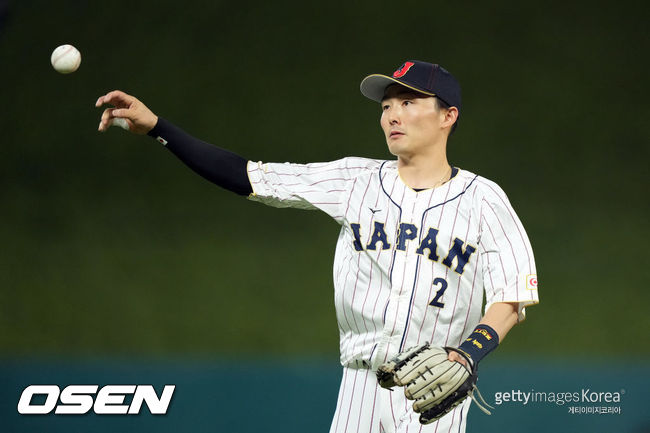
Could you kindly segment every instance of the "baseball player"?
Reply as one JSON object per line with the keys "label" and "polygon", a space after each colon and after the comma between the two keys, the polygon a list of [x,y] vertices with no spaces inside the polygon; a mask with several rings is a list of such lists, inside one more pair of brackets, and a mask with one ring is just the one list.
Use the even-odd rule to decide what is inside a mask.
{"label": "baseball player", "polygon": [[[116,90],[98,98],[96,105],[112,104],[102,115],[98,131],[106,131],[116,119],[125,119],[131,132],[153,136],[199,175],[224,188],[270,206],[322,210],[341,226],[334,261],[335,305],[340,334],[340,360],[344,370],[330,432],[464,432],[471,399],[453,402],[443,415],[428,416],[416,402],[417,391],[394,392],[379,385],[376,370],[401,364],[427,351],[427,344],[446,348],[444,362],[476,374],[478,363],[503,340],[512,327],[525,318],[525,307],[538,302],[536,269],[533,254],[526,232],[502,189],[494,182],[448,163],[446,152],[447,140],[458,124],[461,110],[461,90],[456,78],[439,65],[417,61],[407,61],[391,75],[372,74],[361,81],[361,94],[381,105],[380,124],[393,160],[383,160],[349,157],[330,162],[304,164],[255,162],[195,138],[153,113],[135,97]],[[431,380],[420,371],[417,375],[429,385]]]}

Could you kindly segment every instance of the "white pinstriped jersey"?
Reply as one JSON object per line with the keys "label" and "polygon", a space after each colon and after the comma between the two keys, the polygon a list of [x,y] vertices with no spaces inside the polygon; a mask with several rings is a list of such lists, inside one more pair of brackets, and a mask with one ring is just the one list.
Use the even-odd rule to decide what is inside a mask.
{"label": "white pinstriped jersey", "polygon": [[397,162],[349,157],[328,163],[301,164],[248,162],[248,170],[253,192],[249,198],[273,206],[323,210],[342,226],[337,244],[334,265],[335,304],[340,333],[341,364],[350,367],[369,367],[373,369],[406,348],[428,342],[434,345],[458,346],[476,326],[483,314],[482,309],[485,299],[485,311],[493,302],[520,302],[520,320],[524,318],[525,307],[538,302],[536,270],[531,246],[523,227],[503,191],[494,182],[461,169],[451,180],[440,187],[417,192],[405,185],[398,174]]}

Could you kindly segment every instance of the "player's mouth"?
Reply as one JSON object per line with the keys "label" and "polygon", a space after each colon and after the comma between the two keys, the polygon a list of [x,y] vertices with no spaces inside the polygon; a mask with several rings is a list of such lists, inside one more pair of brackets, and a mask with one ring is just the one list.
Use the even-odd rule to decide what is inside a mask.
{"label": "player's mouth", "polygon": [[394,130],[392,131],[390,131],[389,136],[391,138],[398,138],[406,134],[400,131]]}

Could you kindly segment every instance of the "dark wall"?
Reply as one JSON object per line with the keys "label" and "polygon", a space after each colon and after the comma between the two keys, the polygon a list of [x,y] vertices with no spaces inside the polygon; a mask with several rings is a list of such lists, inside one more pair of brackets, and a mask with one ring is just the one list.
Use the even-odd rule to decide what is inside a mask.
{"label": "dark wall", "polygon": [[[541,305],[530,308],[527,321],[512,332],[498,354],[612,354],[611,344],[634,348],[632,356],[648,356],[649,347],[638,344],[641,329],[648,329],[648,262],[644,244],[648,237],[648,155],[647,12],[628,3],[546,2],[524,6],[505,1],[490,5],[432,2],[247,2],[167,1],[59,2],[5,1],[0,33],[0,73],[2,88],[0,199],[0,351],[3,355],[136,353],[155,354],[313,354],[337,357],[338,335],[332,300],[331,267],[338,226],[323,214],[266,208],[222,191],[193,174],[153,140],[114,129],[103,135],[95,132],[101,111],[93,107],[97,96],[116,88],[132,93],[160,114],[200,137],[255,160],[305,162],[330,160],[349,155],[390,158],[378,125],[379,107],[359,95],[358,82],[370,72],[390,73],[410,57],[440,63],[453,72],[463,85],[463,119],[448,148],[451,163],[497,181],[507,191],[531,238],[539,271]],[[48,64],[52,49],[70,42],[82,51],[82,67],[71,76],[58,75]]]}

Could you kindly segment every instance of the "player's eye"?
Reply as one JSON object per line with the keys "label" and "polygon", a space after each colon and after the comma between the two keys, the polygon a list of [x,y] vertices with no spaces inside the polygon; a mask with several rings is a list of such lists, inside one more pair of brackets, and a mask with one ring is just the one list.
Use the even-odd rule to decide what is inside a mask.
{"label": "player's eye", "polygon": [[386,111],[389,107],[389,105],[388,104],[384,104],[383,106],[382,104],[382,111]]}
{"label": "player's eye", "polygon": [[410,100],[405,100],[404,102],[403,100],[403,105],[411,105],[412,103],[412,101]]}

